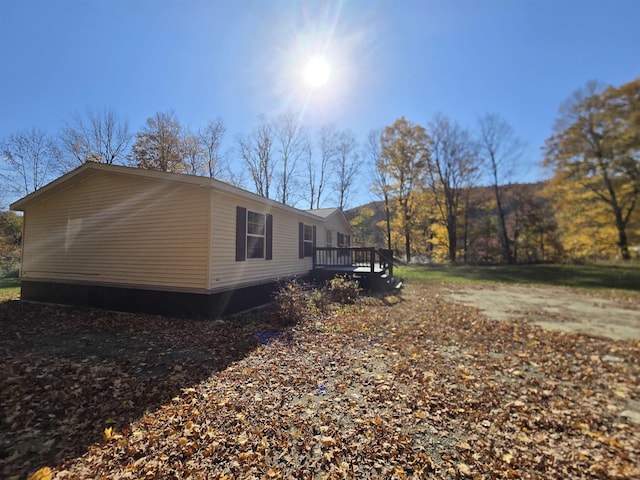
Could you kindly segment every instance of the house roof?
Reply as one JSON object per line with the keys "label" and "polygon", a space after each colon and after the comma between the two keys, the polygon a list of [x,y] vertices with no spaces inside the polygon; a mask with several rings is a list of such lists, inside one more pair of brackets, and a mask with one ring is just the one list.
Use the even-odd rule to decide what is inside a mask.
{"label": "house roof", "polygon": [[341,210],[338,206],[333,208],[327,208],[317,209],[305,210],[308,212],[326,219],[334,215]]}
{"label": "house roof", "polygon": [[324,220],[328,220],[335,216],[340,216],[343,222],[349,229],[353,233],[351,228],[350,223],[346,217],[342,209],[338,207],[334,207],[332,208],[326,208],[318,209],[306,210],[307,212],[319,217],[323,218]]}
{"label": "house roof", "polygon": [[114,174],[154,179],[192,185],[197,187],[214,189],[251,200],[260,202],[270,207],[276,208],[317,219],[327,219],[313,211],[301,210],[261,196],[219,180],[211,178],[185,174],[164,172],[117,165],[111,165],[92,162],[88,162],[53,181],[32,193],[18,200],[10,205],[10,210],[24,211],[29,205],[43,201],[47,198],[69,188],[90,177],[106,172]]}

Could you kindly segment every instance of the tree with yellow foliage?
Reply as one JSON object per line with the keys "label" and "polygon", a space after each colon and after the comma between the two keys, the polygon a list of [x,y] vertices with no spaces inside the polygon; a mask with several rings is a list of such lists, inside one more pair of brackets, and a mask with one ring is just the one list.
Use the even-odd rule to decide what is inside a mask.
{"label": "tree with yellow foliage", "polygon": [[[628,228],[640,196],[640,77],[618,88],[610,87],[603,90],[594,82],[579,90],[561,107],[554,134],[546,142],[545,165],[554,169],[555,185],[572,184],[584,192],[575,192],[579,197],[584,194],[606,205],[608,226],[615,228],[619,254],[623,260],[630,260]],[[590,220],[592,225],[596,224],[592,214],[588,212],[586,218]]]}
{"label": "tree with yellow foliage", "polygon": [[617,233],[615,225],[610,219],[611,215],[609,206],[598,199],[593,192],[585,188],[576,180],[554,178],[546,185],[545,192],[551,199],[553,215],[548,216],[554,218],[557,224],[557,233],[561,240],[565,257],[575,260],[593,260],[606,259],[615,256],[618,251],[616,244]]}
{"label": "tree with yellow foliage", "polygon": [[405,253],[407,262],[411,261],[412,233],[416,220],[416,211],[420,194],[424,184],[424,170],[429,158],[429,147],[431,140],[423,127],[412,123],[401,117],[395,121],[392,125],[385,128],[380,138],[381,144],[379,164],[377,168],[381,169],[388,181],[388,195],[396,204],[396,217],[394,221],[404,240]]}

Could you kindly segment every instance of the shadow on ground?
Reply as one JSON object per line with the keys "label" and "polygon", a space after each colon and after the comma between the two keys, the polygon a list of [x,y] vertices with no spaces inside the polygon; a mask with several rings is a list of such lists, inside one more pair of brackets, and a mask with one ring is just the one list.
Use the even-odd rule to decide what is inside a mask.
{"label": "shadow on ground", "polygon": [[23,478],[41,467],[57,465],[68,458],[82,455],[90,445],[102,441],[106,427],[120,432],[132,421],[168,402],[185,388],[195,385],[250,353],[260,343],[255,333],[263,331],[283,331],[268,322],[269,311],[236,317],[228,321],[194,321],[47,305],[26,304],[16,301],[0,302],[0,355],[3,363],[0,375],[0,478]]}

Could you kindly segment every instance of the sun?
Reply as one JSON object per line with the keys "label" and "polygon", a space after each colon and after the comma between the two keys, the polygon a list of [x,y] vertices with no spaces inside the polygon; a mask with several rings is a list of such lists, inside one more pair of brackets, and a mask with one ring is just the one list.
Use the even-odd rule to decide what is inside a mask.
{"label": "sun", "polygon": [[317,88],[326,84],[330,78],[331,72],[331,68],[329,62],[324,57],[314,56],[307,63],[304,69],[303,75],[305,84],[312,88]]}

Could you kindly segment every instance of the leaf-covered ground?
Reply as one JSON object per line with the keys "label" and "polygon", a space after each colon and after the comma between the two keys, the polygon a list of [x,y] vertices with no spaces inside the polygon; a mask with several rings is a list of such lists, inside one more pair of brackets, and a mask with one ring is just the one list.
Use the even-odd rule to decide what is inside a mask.
{"label": "leaf-covered ground", "polygon": [[332,307],[327,315],[306,321],[262,346],[253,334],[274,328],[263,323],[194,322],[6,302],[0,305],[2,371],[0,375],[1,406],[0,457],[2,477],[25,476],[44,466],[51,467],[54,478],[618,478],[640,478],[640,427],[623,415],[630,402],[640,402],[640,344],[635,341],[613,341],[547,330],[522,322],[494,322],[474,308],[450,303],[437,287],[409,286],[400,297],[366,299],[357,305]]}

